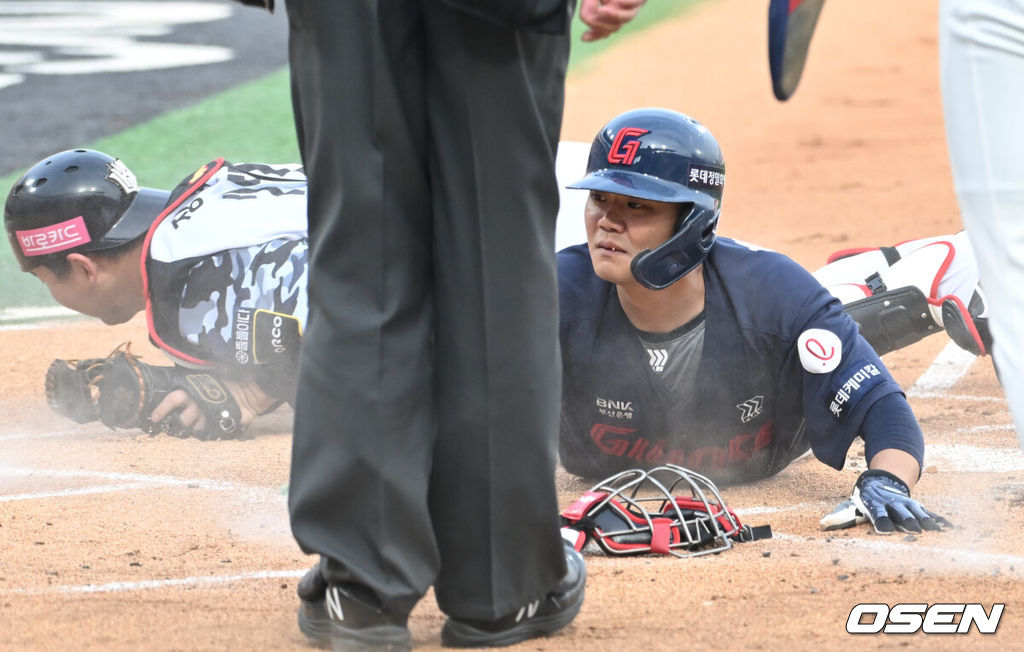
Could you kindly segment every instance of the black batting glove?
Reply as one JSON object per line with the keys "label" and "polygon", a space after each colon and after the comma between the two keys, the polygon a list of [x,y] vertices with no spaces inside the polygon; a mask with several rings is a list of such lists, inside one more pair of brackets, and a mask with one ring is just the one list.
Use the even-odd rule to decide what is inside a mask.
{"label": "black batting glove", "polygon": [[860,474],[853,492],[852,500],[858,511],[869,519],[878,534],[890,534],[898,530],[903,532],[920,533],[924,530],[936,531],[953,526],[948,520],[928,510],[910,496],[909,488],[902,480],[892,473],[878,469],[870,469]]}

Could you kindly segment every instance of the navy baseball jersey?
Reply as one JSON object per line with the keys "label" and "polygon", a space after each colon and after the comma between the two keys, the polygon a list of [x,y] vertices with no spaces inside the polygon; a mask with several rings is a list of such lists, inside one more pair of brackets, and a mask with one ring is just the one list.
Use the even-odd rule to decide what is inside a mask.
{"label": "navy baseball jersey", "polygon": [[189,366],[212,366],[231,376],[254,379],[266,393],[289,401],[293,395],[301,333],[308,313],[306,278],[308,260],[305,175],[298,165],[232,164],[219,160],[206,164],[175,188],[168,204],[148,232],[143,253],[148,325],[151,340],[177,363]]}
{"label": "navy baseball jersey", "polygon": [[839,303],[807,271],[783,255],[719,237],[704,264],[705,306],[697,345],[688,345],[694,325],[683,328],[676,352],[690,357],[673,377],[658,373],[671,363],[666,349],[651,348],[651,337],[632,326],[619,303],[615,286],[595,276],[586,245],[572,246],[558,253],[564,381],[560,452],[564,468],[577,475],[600,478],[625,469],[676,463],[724,482],[753,481],[776,473],[809,448],[822,462],[841,470],[853,439],[860,433],[865,413],[879,398],[902,391]]}

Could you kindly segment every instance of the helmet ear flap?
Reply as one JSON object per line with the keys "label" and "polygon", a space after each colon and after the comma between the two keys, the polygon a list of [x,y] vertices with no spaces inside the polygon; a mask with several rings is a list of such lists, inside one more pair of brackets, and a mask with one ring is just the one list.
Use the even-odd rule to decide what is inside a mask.
{"label": "helmet ear flap", "polygon": [[700,235],[700,243],[706,243],[704,246],[709,250],[716,236],[717,220],[717,216],[714,220],[709,220],[704,229]]}
{"label": "helmet ear flap", "polygon": [[677,233],[683,226],[688,218],[694,213],[694,202],[686,202],[678,205],[677,214],[677,218],[673,229],[673,233]]}
{"label": "helmet ear flap", "polygon": [[682,227],[668,240],[653,250],[645,250],[635,256],[631,263],[631,272],[640,284],[650,289],[657,290],[663,289],[673,284],[698,266],[707,256],[716,238],[717,214],[710,215],[702,209],[696,208],[683,223]]}

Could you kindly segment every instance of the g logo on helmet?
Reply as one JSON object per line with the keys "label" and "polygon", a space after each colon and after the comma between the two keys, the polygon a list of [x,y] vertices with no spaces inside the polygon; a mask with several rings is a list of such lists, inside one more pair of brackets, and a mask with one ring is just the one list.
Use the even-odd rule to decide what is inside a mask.
{"label": "g logo on helmet", "polygon": [[632,165],[638,149],[640,145],[639,137],[650,132],[649,130],[633,127],[625,127],[619,130],[612,143],[607,156],[608,161],[613,164]]}
{"label": "g logo on helmet", "polygon": [[839,365],[842,357],[842,342],[836,334],[828,330],[812,328],[805,331],[798,337],[798,350],[801,363],[805,370],[811,373],[821,374],[833,372]]}

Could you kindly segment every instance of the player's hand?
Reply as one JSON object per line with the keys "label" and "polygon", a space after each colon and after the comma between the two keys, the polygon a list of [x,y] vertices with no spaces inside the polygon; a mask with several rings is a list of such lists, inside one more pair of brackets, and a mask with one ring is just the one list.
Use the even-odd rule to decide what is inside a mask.
{"label": "player's hand", "polygon": [[168,393],[166,397],[160,402],[148,418],[155,424],[159,424],[166,418],[172,415],[179,421],[181,426],[187,431],[203,431],[206,426],[206,420],[197,402],[185,391],[181,389],[177,389]]}
{"label": "player's hand", "polygon": [[248,380],[239,380],[237,381],[224,381],[224,384],[232,394],[240,408],[240,426],[247,427],[257,416],[268,413],[280,405],[281,401],[265,393],[255,382]]}
{"label": "player's hand", "polygon": [[[198,403],[184,390],[178,389],[170,392],[150,415],[150,421],[158,424],[165,418],[173,415],[187,431],[201,432],[205,430],[207,421]],[[280,402],[262,391],[254,382],[240,381],[223,381],[224,386],[230,391],[237,404],[240,414],[239,425],[243,428],[249,425],[255,417],[270,411],[277,407]]]}
{"label": "player's hand", "polygon": [[585,42],[590,42],[602,39],[617,31],[636,16],[647,0],[581,0],[579,14],[580,18],[590,29],[583,34],[581,38]]}
{"label": "player's hand", "polygon": [[920,533],[924,530],[936,531],[953,526],[948,520],[928,510],[910,496],[909,488],[900,478],[890,472],[879,469],[870,469],[860,474],[853,492],[852,501],[858,511],[872,523],[876,532],[880,534],[890,534],[898,530],[903,532]]}
{"label": "player's hand", "polygon": [[924,530],[936,531],[953,526],[947,519],[928,510],[910,496],[906,484],[896,476],[886,471],[875,469],[866,471],[859,477],[851,499],[841,503],[830,513],[820,520],[820,529],[828,531],[847,528],[870,521],[878,534],[890,534],[898,530],[903,532],[920,533]]}

